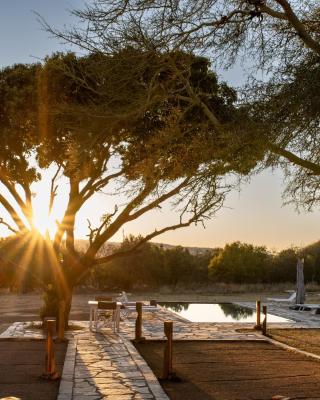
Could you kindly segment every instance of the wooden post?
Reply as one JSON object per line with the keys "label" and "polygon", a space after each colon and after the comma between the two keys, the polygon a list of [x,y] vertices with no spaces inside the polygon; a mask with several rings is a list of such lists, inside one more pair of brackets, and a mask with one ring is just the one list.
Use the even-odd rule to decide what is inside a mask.
{"label": "wooden post", "polygon": [[141,302],[136,302],[136,306],[137,316],[135,326],[135,341],[138,342],[145,340],[145,339],[146,338],[142,337],[142,309],[143,303]]}
{"label": "wooden post", "polygon": [[66,305],[65,301],[60,301],[59,304],[59,320],[58,333],[58,337],[59,341],[64,341],[65,337],[64,338],[65,332],[65,313]]}
{"label": "wooden post", "polygon": [[263,310],[264,318],[262,325],[262,334],[265,335],[266,335],[267,331],[267,306],[263,306]]}
{"label": "wooden post", "polygon": [[54,319],[49,319],[49,317],[46,321],[47,334],[46,343],[46,349],[45,364],[46,362],[45,369],[45,373],[41,377],[47,379],[51,380],[55,380],[59,378],[59,375],[56,369],[53,338],[55,332],[56,324],[56,320]]}
{"label": "wooden post", "polygon": [[256,324],[254,328],[254,329],[261,330],[261,302],[262,301],[258,300],[256,302]]}
{"label": "wooden post", "polygon": [[167,338],[167,341],[165,345],[164,353],[163,372],[162,379],[169,379],[171,378],[173,374],[172,368],[172,364],[173,334],[173,322],[171,321],[165,321],[164,324],[164,332]]}

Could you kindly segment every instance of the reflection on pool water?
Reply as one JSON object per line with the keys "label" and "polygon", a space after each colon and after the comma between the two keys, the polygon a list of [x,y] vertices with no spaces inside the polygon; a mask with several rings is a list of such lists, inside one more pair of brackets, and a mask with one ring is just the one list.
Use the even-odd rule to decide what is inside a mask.
{"label": "reflection on pool water", "polygon": [[[251,309],[231,303],[210,304],[200,303],[179,303],[167,302],[158,304],[174,312],[192,322],[210,322],[229,323],[236,322],[240,323],[244,322],[251,323],[256,323],[256,312]],[[267,322],[292,322],[290,320],[270,314],[267,314]],[[260,319],[263,320],[263,314]]]}

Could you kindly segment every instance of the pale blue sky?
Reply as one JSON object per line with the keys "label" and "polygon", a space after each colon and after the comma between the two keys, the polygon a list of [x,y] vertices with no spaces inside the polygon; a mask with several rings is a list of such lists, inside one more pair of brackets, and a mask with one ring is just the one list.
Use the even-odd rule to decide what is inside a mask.
{"label": "pale blue sky", "polygon": [[[227,243],[237,240],[262,245],[266,245],[270,248],[279,249],[292,245],[300,246],[319,240],[320,212],[296,214],[293,206],[282,207],[281,193],[283,188],[281,171],[277,170],[273,172],[267,171],[253,178],[250,184],[244,185],[240,193],[235,192],[228,197],[225,208],[220,211],[217,216],[207,223],[206,230],[199,226],[168,233],[156,239],[158,241],[189,246],[202,246],[209,247],[222,246]],[[40,13],[49,23],[57,27],[68,26],[75,22],[67,10],[75,7],[80,8],[84,5],[85,0],[5,0],[1,2],[0,25],[0,65],[5,66],[21,62],[25,63],[34,62],[55,51],[67,49],[57,39],[49,37],[48,33],[43,31],[32,11]],[[165,221],[174,221],[175,215],[171,213],[157,212],[149,213],[140,220],[130,224],[125,229],[125,234],[146,234]],[[94,222],[98,222],[100,216],[95,214],[95,210],[100,209],[104,211],[106,199],[104,195],[99,195],[83,209],[78,219],[79,227],[87,226],[85,221],[88,216]],[[239,67],[233,71],[220,74],[232,84],[238,86],[243,80],[243,73]],[[78,237],[84,237],[84,230],[78,229]],[[121,240],[123,234],[120,233],[114,240]]]}

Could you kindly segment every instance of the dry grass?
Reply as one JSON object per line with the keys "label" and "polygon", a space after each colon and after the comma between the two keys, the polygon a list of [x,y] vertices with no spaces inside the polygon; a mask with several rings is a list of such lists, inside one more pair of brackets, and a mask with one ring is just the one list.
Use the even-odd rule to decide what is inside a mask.
{"label": "dry grass", "polygon": [[[273,293],[282,292],[286,290],[295,289],[295,285],[291,283],[263,284],[264,283],[252,284],[245,284],[223,283],[213,283],[203,284],[196,283],[187,285],[183,284],[179,284],[175,286],[163,286],[157,291],[161,294],[184,293],[201,294],[205,293],[209,295],[216,294],[222,295],[227,294],[242,294],[257,293],[262,292]],[[318,291],[320,290],[320,286],[318,286]]]}
{"label": "dry grass", "polygon": [[314,354],[320,355],[320,329],[271,329],[267,331],[271,338],[288,345]]}

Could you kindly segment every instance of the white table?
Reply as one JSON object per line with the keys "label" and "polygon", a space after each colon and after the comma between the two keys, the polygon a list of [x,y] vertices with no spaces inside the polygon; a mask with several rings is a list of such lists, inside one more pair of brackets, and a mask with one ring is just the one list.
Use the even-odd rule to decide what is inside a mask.
{"label": "white table", "polygon": [[[90,308],[90,312],[89,327],[90,331],[92,331],[92,327],[93,321],[96,322],[98,305],[98,301],[94,300],[90,300],[89,299],[88,304]],[[116,302],[116,307],[115,314],[114,318],[116,318],[116,330],[119,331],[120,319],[120,311],[122,304],[121,302]]]}
{"label": "white table", "polygon": [[[151,312],[155,311],[159,311],[159,308],[155,307],[157,306],[143,305],[142,307],[142,311],[147,311]],[[136,311],[136,306],[128,305],[124,304],[124,309],[132,312],[135,311]]]}

